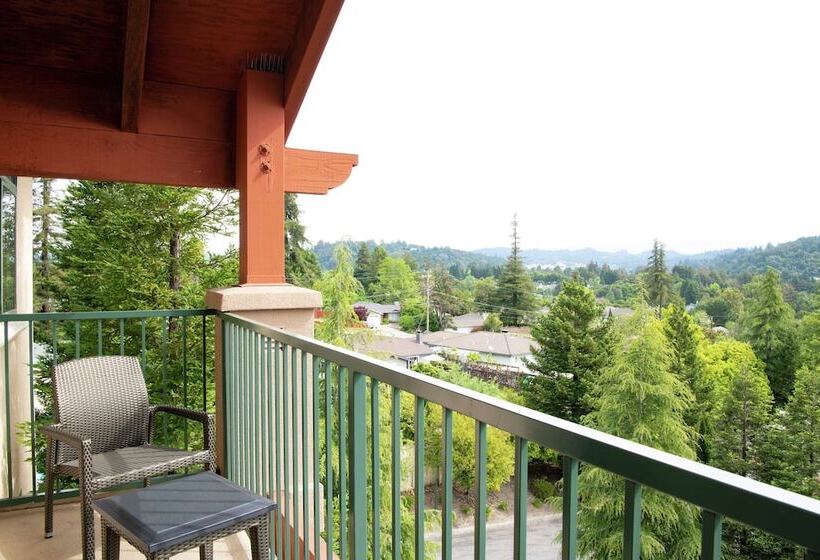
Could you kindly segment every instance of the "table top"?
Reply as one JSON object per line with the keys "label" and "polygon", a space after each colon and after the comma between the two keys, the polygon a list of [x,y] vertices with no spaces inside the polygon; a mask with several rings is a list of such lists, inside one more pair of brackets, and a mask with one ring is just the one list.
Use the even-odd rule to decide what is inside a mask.
{"label": "table top", "polygon": [[122,535],[139,544],[148,552],[156,552],[219,531],[237,523],[266,514],[277,507],[271,500],[251,493],[213,472],[206,471],[165,483],[125,492],[93,501],[93,507],[109,525]]}

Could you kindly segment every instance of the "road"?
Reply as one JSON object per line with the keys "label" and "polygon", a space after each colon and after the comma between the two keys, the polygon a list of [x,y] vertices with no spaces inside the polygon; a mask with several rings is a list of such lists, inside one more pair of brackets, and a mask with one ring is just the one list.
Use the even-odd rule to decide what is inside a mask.
{"label": "road", "polygon": [[[561,514],[548,514],[528,518],[527,556],[547,560],[557,560],[561,558],[561,544],[555,540],[561,529]],[[513,523],[511,521],[499,524],[491,524],[487,526],[486,557],[495,560],[513,560]],[[474,531],[472,526],[454,530],[453,535],[453,560],[472,560]],[[431,540],[440,540],[440,535],[431,535]]]}

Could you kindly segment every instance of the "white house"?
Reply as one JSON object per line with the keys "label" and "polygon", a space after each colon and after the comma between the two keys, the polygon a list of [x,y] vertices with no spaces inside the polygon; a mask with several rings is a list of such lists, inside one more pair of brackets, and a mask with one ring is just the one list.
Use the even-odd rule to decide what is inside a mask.
{"label": "white house", "polygon": [[367,354],[398,366],[409,367],[417,363],[427,363],[441,360],[434,349],[427,345],[412,339],[395,337],[368,337],[353,343],[354,349],[359,352]]}
{"label": "white house", "polygon": [[475,312],[453,317],[451,321],[451,326],[450,330],[461,333],[468,333],[483,330],[484,324],[487,318],[488,313]]}
{"label": "white house", "polygon": [[461,333],[453,331],[441,331],[422,335],[422,341],[437,352],[448,351],[455,351],[460,357],[465,359],[472,354],[478,354],[482,360],[518,368],[521,372],[530,373],[524,360],[532,357],[532,347],[537,345],[532,339],[510,333],[501,333],[482,331],[467,333]]}
{"label": "white house", "polygon": [[395,324],[399,322],[400,318],[401,307],[399,301],[392,304],[383,304],[372,302],[357,302],[353,304],[354,309],[363,307],[366,311],[366,323],[371,328],[376,328],[383,324]]}

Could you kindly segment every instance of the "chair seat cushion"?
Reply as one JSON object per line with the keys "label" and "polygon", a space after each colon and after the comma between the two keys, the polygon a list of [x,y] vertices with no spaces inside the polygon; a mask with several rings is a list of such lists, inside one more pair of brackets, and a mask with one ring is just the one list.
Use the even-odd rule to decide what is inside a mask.
{"label": "chair seat cushion", "polygon": [[[145,444],[140,446],[123,448],[103,453],[92,455],[92,476],[95,487],[99,488],[110,485],[123,483],[147,477],[164,474],[184,467],[207,463],[209,459],[209,451],[188,451]],[[78,459],[57,464],[54,471],[74,476],[79,476]]]}

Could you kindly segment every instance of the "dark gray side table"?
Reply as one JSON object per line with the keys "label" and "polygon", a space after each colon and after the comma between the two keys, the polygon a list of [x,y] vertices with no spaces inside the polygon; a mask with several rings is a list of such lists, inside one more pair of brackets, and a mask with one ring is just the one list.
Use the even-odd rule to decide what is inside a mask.
{"label": "dark gray side table", "polygon": [[203,472],[169,482],[129,491],[97,500],[92,505],[101,516],[102,536],[102,556],[104,560],[117,560],[119,556],[119,538],[124,538],[150,560],[163,560],[188,549],[199,547],[201,560],[213,559],[213,541],[244,530],[249,530],[253,560],[269,560],[269,513],[277,507],[268,499],[251,493],[212,472]]}

